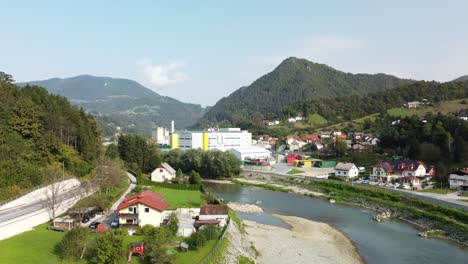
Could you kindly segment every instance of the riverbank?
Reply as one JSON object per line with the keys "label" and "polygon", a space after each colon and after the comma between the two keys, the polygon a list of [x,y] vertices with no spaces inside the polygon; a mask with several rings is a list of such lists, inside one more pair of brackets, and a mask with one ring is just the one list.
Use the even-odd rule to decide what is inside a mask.
{"label": "riverbank", "polygon": [[[323,197],[327,196],[323,193],[300,187],[300,186],[282,184],[278,183],[276,183],[264,180],[249,179],[241,178],[237,178],[233,179],[233,183],[238,183],[244,185],[254,186],[261,187],[274,187],[269,189],[279,188],[280,191],[286,191],[304,195],[312,196],[317,197]],[[266,185],[267,186],[262,186],[262,185]]]}
{"label": "riverbank", "polygon": [[330,263],[365,263],[353,244],[347,237],[337,230],[331,227],[330,225],[292,216],[274,215],[292,227],[290,229],[262,224],[256,222],[244,220],[248,239],[254,246],[258,254],[257,259],[257,263],[322,263],[326,264]]}
{"label": "riverbank", "polygon": [[438,205],[427,202],[400,194],[393,193],[386,190],[377,189],[366,186],[354,186],[346,183],[333,181],[307,180],[300,181],[264,179],[235,179],[234,182],[244,185],[261,187],[272,190],[279,188],[280,191],[287,191],[292,190],[292,186],[310,191],[316,193],[322,190],[321,196],[311,195],[317,197],[331,197],[339,203],[363,207],[379,213],[392,210],[399,219],[415,225],[425,230],[440,229],[445,231],[447,238],[466,247],[468,246],[468,213],[464,211]]}

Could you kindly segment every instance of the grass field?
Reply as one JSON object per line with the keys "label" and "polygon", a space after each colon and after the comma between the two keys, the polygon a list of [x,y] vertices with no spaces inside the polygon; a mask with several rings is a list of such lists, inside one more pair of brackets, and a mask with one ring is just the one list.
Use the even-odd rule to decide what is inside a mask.
{"label": "grass field", "polygon": [[301,170],[295,169],[292,169],[286,173],[291,175],[294,174],[298,174],[306,172]]}
{"label": "grass field", "polygon": [[151,189],[155,192],[160,194],[164,196],[164,201],[169,202],[169,209],[174,209],[184,207],[184,208],[191,207],[199,207],[206,202],[201,198],[201,192],[193,190],[182,190],[165,188],[154,186]]}
{"label": "grass field", "polygon": [[[46,264],[67,263],[71,263],[68,261],[62,261],[59,256],[54,250],[56,245],[60,242],[65,233],[62,232],[50,231],[46,229],[49,224],[43,224],[36,227],[34,230],[0,241],[0,263],[7,264],[13,264],[17,263],[28,264]],[[77,262],[78,263],[85,263],[87,261]]]}
{"label": "grass field", "polygon": [[447,189],[433,188],[429,188],[431,189],[424,189],[419,191],[419,192],[432,193],[442,194],[446,194],[454,192],[453,190]]}

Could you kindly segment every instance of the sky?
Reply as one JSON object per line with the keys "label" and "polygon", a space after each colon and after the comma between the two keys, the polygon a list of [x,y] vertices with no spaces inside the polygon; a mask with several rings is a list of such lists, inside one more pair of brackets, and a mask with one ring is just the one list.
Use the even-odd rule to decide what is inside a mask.
{"label": "sky", "polygon": [[294,56],[325,64],[340,70],[353,73],[388,73],[404,78],[423,80],[449,81],[468,73],[468,1],[459,0],[432,1],[407,0],[329,1],[298,0],[278,1],[272,0],[200,1],[167,1],[147,0],[129,1],[117,0],[43,1],[1,0],[0,23],[1,27],[0,48],[0,70],[12,74],[17,81],[41,80],[56,77],[64,78],[82,74],[133,79],[160,94],[170,96],[185,102],[212,106],[220,99],[271,71],[287,57]]}

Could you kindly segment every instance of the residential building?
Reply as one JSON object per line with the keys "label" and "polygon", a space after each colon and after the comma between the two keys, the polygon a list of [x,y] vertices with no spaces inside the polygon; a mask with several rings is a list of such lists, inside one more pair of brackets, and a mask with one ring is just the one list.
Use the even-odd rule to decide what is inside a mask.
{"label": "residential building", "polygon": [[252,143],[252,135],[247,131],[243,131],[239,128],[222,128],[212,131],[179,131],[171,135],[171,149],[175,149],[178,148],[184,150],[201,148],[199,149],[205,150],[218,149],[224,151],[232,148],[245,147],[251,147]]}
{"label": "residential building", "polygon": [[353,163],[346,163],[338,162],[335,168],[335,176],[338,176],[350,178],[357,177],[359,174],[359,170],[357,166]]}
{"label": "residential building", "polygon": [[271,156],[271,152],[264,148],[256,147],[246,147],[242,148],[233,148],[229,150],[232,153],[241,161],[246,160],[250,160],[257,159],[262,160],[269,161]]}
{"label": "residential building", "polygon": [[289,118],[288,121],[290,123],[295,123],[297,120],[294,118]]}
{"label": "residential building", "polygon": [[162,163],[161,165],[152,172],[150,176],[150,180],[156,182],[163,182],[167,180],[171,180],[176,177],[176,172],[170,165],[166,163]]}
{"label": "residential building", "polygon": [[408,102],[406,105],[408,109],[412,109],[417,108],[420,104],[421,106],[421,102],[417,101],[412,101],[414,102]]}
{"label": "residential building", "polygon": [[370,176],[377,181],[385,182],[398,181],[403,184],[419,185],[423,182],[429,180],[432,175],[433,171],[431,166],[427,166],[422,162],[418,161],[406,160],[399,160],[397,161],[382,161],[378,163],[372,167]]}
{"label": "residential building", "polygon": [[154,192],[148,190],[126,198],[117,208],[117,212],[119,213],[119,221],[120,227],[134,230],[145,225],[150,225],[159,227],[166,217],[165,211],[168,207],[170,205],[163,200],[163,196]]}
{"label": "residential building", "polygon": [[157,127],[152,130],[152,138],[151,136],[152,141],[153,141],[160,145],[169,145],[170,143],[170,134],[169,129],[162,127]]}
{"label": "residential building", "polygon": [[449,185],[451,189],[454,189],[459,188],[462,186],[468,186],[468,168],[464,168],[464,169],[457,170],[449,174]]}
{"label": "residential building", "polygon": [[220,226],[224,226],[226,225],[229,218],[228,213],[228,207],[225,205],[218,205],[211,204],[207,205],[202,205],[200,209],[200,213],[199,217],[197,221],[195,221],[195,225],[199,225],[198,226],[206,224],[217,224]]}

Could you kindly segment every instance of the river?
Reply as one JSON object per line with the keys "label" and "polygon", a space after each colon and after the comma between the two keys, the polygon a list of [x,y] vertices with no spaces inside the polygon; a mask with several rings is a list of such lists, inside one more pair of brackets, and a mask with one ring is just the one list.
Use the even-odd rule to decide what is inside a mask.
{"label": "river", "polygon": [[230,201],[242,203],[255,203],[263,209],[265,213],[257,214],[250,214],[238,213],[242,218],[266,224],[286,227],[287,225],[271,215],[272,213],[302,217],[303,218],[327,223],[343,232],[347,237],[353,241],[362,257],[370,264],[384,264],[407,263],[411,264],[422,263],[426,264],[435,263],[468,263],[468,251],[454,243],[441,239],[425,239],[418,237],[418,229],[402,221],[392,220],[379,223],[370,220],[374,213],[363,208],[333,204],[323,200],[290,193],[278,192],[251,187],[243,187],[238,185],[207,183],[205,187],[217,197]]}

